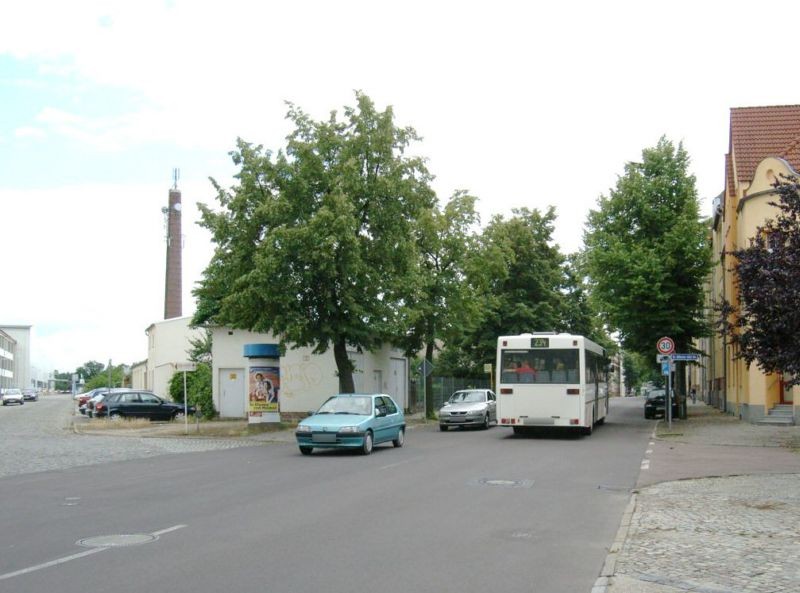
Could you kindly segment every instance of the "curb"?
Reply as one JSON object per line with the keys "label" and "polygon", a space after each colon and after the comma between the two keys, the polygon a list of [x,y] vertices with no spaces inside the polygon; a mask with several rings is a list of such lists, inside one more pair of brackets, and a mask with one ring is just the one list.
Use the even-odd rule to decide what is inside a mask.
{"label": "curb", "polygon": [[591,589],[591,593],[606,593],[613,577],[615,573],[616,563],[619,554],[626,540],[630,527],[633,515],[636,509],[637,493],[634,491],[624,512],[616,535],[610,547],[602,569],[598,578]]}

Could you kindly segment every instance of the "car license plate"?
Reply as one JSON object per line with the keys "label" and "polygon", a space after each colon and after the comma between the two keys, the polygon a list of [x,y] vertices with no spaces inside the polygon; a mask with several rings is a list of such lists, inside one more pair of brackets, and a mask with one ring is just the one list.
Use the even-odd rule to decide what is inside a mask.
{"label": "car license plate", "polygon": [[312,441],[318,443],[336,443],[336,433],[314,433],[312,436]]}

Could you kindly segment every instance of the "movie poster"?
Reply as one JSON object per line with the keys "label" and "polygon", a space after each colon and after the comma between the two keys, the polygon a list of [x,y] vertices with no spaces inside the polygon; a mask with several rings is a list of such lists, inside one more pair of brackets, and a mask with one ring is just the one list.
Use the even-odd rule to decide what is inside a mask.
{"label": "movie poster", "polygon": [[248,384],[249,404],[248,415],[252,418],[262,417],[266,414],[277,414],[279,410],[280,372],[278,366],[259,366],[249,368],[249,380]]}

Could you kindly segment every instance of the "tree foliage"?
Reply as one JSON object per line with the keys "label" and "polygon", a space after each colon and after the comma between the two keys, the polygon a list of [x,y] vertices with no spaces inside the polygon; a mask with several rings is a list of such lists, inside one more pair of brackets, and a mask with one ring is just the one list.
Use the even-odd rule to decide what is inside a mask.
{"label": "tree foliage", "polygon": [[779,201],[770,203],[776,208],[776,217],[758,228],[748,247],[727,253],[735,258],[732,269],[738,282],[739,307],[735,307],[727,302],[723,303],[718,325],[734,348],[735,356],[744,359],[749,366],[754,362],[766,373],[782,373],[790,386],[800,384],[800,180],[792,175],[773,184]]}
{"label": "tree foliage", "polygon": [[574,260],[566,258],[553,243],[552,235],[556,216],[553,207],[543,212],[523,208],[514,210],[512,218],[494,217],[483,231],[478,246],[467,267],[470,284],[480,291],[479,307],[470,326],[465,328],[459,340],[450,342],[440,361],[449,371],[460,375],[483,374],[483,364],[494,362],[498,336],[540,331],[569,331],[590,335],[590,316],[584,290]]}
{"label": "tree foliage", "polygon": [[[212,380],[212,368],[210,363],[199,362],[195,371],[186,373],[186,393],[189,404],[199,406],[199,413],[204,417],[210,419],[216,414],[213,403],[211,378]],[[177,372],[172,377],[169,384],[169,394],[173,401],[183,404],[184,396],[183,372]]]}
{"label": "tree foliage", "polygon": [[102,363],[95,361],[88,361],[76,369],[76,372],[87,384],[96,376],[104,371],[105,367]]}
{"label": "tree foliage", "polygon": [[201,205],[202,225],[211,231],[216,250],[196,291],[198,306],[194,324],[212,323],[274,334],[291,347],[311,346],[316,354],[333,348],[341,391],[353,391],[352,365],[347,354],[347,347],[370,350],[401,335],[402,308],[416,289],[417,261],[415,226],[419,217],[435,204],[435,196],[429,186],[430,177],[422,159],[406,155],[407,148],[418,139],[414,129],[396,127],[391,107],[379,112],[368,97],[357,92],[357,107],[345,107],[342,121],[334,110],[327,121],[315,121],[291,103],[287,117],[295,128],[287,138],[287,147],[276,154],[240,140],[231,158],[239,169],[236,186],[224,191],[216,182],[220,212]]}
{"label": "tree foliage", "polygon": [[610,330],[618,331],[624,349],[646,355],[654,355],[656,342],[660,336],[671,336],[681,350],[688,351],[693,339],[709,332],[703,313],[703,283],[710,269],[710,252],[707,239],[707,225],[700,219],[694,176],[688,173],[689,157],[681,144],[677,148],[663,136],[655,147],[642,150],[642,162],[627,163],[625,172],[609,195],[600,198],[597,209],[589,213],[585,235],[585,259],[592,286],[592,297]]}
{"label": "tree foliage", "polygon": [[[125,380],[125,365],[120,364],[115,366],[111,364],[109,376],[109,367],[101,368],[89,379],[85,382],[84,390],[89,391],[96,388],[107,387],[120,387],[124,386]],[[90,365],[99,364],[101,363],[87,363],[83,366]]]}

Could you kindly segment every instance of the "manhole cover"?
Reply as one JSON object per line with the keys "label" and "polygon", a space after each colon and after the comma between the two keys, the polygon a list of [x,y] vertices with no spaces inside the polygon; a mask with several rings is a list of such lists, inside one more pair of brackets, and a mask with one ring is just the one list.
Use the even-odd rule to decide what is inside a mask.
{"label": "manhole cover", "polygon": [[86,547],[94,548],[99,547],[119,547],[139,545],[152,542],[158,539],[158,536],[150,534],[121,534],[117,535],[111,535],[86,538],[79,540],[76,544]]}
{"label": "manhole cover", "polygon": [[483,485],[504,488],[531,488],[533,485],[533,480],[520,480],[498,479],[482,478],[475,481],[476,484]]}

